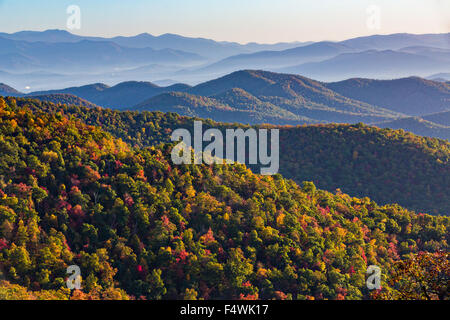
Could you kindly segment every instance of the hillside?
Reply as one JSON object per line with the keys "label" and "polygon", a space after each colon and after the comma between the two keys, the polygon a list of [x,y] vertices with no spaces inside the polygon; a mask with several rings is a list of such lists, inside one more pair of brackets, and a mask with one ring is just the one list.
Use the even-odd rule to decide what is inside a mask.
{"label": "hillside", "polygon": [[166,87],[161,87],[149,82],[142,82],[131,81],[120,83],[106,90],[100,95],[94,98],[94,99],[98,105],[115,108],[126,108],[137,104],[149,98],[164,92],[179,91],[187,90],[190,86],[179,84]]}
{"label": "hillside", "polygon": [[20,95],[21,93],[15,89],[3,83],[0,83],[0,95],[7,96],[13,96]]}
{"label": "hillside", "polygon": [[449,126],[450,124],[450,111],[446,111],[448,112],[444,112],[427,115],[422,117],[424,119],[433,122],[437,124],[440,124],[445,126]]}
{"label": "hillside", "polygon": [[[414,117],[410,117],[408,118],[404,118],[392,121],[384,122],[375,125],[381,128],[402,129],[420,135],[430,137],[435,137],[450,140],[450,126],[443,125],[426,120],[424,118]],[[449,123],[450,120],[444,118],[441,122]],[[448,112],[444,113],[439,113],[439,115],[449,113]]]}
{"label": "hillside", "polygon": [[31,96],[38,96],[54,94],[71,94],[79,97],[86,100],[92,101],[96,99],[102,92],[110,88],[111,87],[107,85],[102,83],[96,83],[77,87],[71,87],[63,89],[56,90],[42,91],[36,91],[29,94]]}
{"label": "hillside", "polygon": [[[141,110],[171,112],[176,112],[182,115],[205,118],[223,122],[237,122],[245,124],[255,124],[268,123],[278,125],[290,125],[324,123],[364,123],[409,131],[419,135],[448,139],[449,117],[432,116],[433,119],[414,119],[409,116],[428,115],[450,109],[450,89],[449,84],[413,77],[391,80],[377,80],[356,78],[338,82],[324,83],[300,76],[253,70],[244,70],[213,80],[192,87],[184,84],[176,84],[168,86],[159,86],[150,82],[128,81],[110,87],[102,83],[51,91],[31,93],[27,96],[63,94],[77,95],[86,102],[67,101],[70,103],[88,105],[90,103],[105,107],[118,108],[125,110]],[[23,96],[9,87],[9,95]],[[49,101],[60,102],[49,97]]]}
{"label": "hillside", "polygon": [[427,115],[420,117],[410,117],[379,123],[373,124],[381,128],[401,129],[412,132],[419,135],[444,139],[450,140],[450,110],[445,112],[435,113]]}
{"label": "hillside", "polygon": [[[152,299],[366,299],[370,295],[364,283],[367,265],[376,264],[389,275],[395,262],[421,251],[448,251],[447,238],[450,218],[415,214],[395,205],[379,206],[368,198],[356,199],[341,193],[333,194],[319,190],[311,183],[304,183],[302,187],[279,176],[257,176],[242,165],[206,166],[174,166],[170,160],[170,145],[135,150],[101,130],[53,113],[17,108],[11,98],[7,103],[0,97],[0,148],[3,154],[0,161],[0,266],[7,281],[0,282],[0,294],[2,298],[35,297],[44,296],[62,299],[70,297],[65,285],[66,269],[69,265],[79,265],[83,279],[82,290],[72,293],[71,299],[118,299],[129,298]],[[383,278],[382,286],[388,291],[390,283]]]}
{"label": "hillside", "polygon": [[[449,169],[450,145],[447,141],[416,136],[410,133],[359,125],[343,125],[331,124],[293,127],[280,127],[280,173],[298,183],[307,180],[314,181],[319,187],[333,192],[338,188],[353,196],[369,196],[382,204],[397,203],[416,211],[437,214],[450,214],[450,173]],[[27,106],[35,110],[43,110],[50,113],[59,112],[81,120],[90,125],[100,126],[110,133],[139,148],[170,142],[170,133],[177,128],[192,130],[194,118],[183,117],[173,113],[127,111],[123,112],[99,108],[93,109],[72,106],[58,107],[50,103],[43,103],[25,99],[16,99],[19,106]],[[243,125],[218,123],[210,120],[204,120],[204,126],[224,129],[236,127],[249,128]]]}
{"label": "hillside", "polygon": [[324,41],[303,46],[279,51],[262,51],[254,53],[235,55],[224,59],[202,68],[196,69],[193,73],[206,73],[210,74],[227,73],[244,69],[270,69],[295,65],[301,63],[315,61],[319,61],[336,56],[341,53],[354,51],[354,49],[338,43],[328,42]]}
{"label": "hillside", "polygon": [[263,102],[267,102],[300,116],[328,122],[353,122],[364,121],[369,122],[377,119],[394,117],[400,114],[384,109],[375,107],[365,103],[345,97],[327,88],[319,82],[303,77],[295,75],[274,73],[265,71],[255,70],[245,70],[232,73],[226,76],[194,86],[188,91],[197,95],[210,96],[217,95],[235,88],[239,88],[247,92],[256,97]]}
{"label": "hillside", "polygon": [[[211,98],[180,92],[175,92],[165,93],[149,99],[131,108],[140,111],[150,111],[173,112],[183,115],[224,121],[225,122],[234,122],[254,124],[261,123],[286,124],[295,124],[300,122],[307,123],[314,123],[314,120],[297,116],[290,112],[267,103],[263,103],[257,99],[253,99],[241,91],[233,91],[220,95],[215,98]],[[240,98],[244,100],[236,100]],[[253,102],[253,105],[248,102]]]}
{"label": "hillside", "polygon": [[[168,86],[159,86],[150,82],[128,81],[110,87],[104,84],[95,84],[58,90],[34,92],[28,95],[33,96],[60,93],[75,95],[100,106],[126,110],[141,109],[179,112],[183,115],[207,117],[217,121],[234,121],[253,124],[267,122],[277,124],[327,123],[331,122],[344,123],[383,123],[410,116],[425,115],[448,110],[450,106],[450,88],[448,84],[414,77],[393,80],[351,79],[339,82],[325,83],[297,75],[276,73],[257,70],[242,70],[192,87],[184,84],[176,84]],[[213,101],[218,105],[225,105],[231,110],[253,111],[254,115],[237,118],[234,114],[218,113],[197,108],[194,113],[188,101],[181,99],[176,102],[171,94],[164,94],[173,92],[186,93],[198,100]],[[409,131],[409,126],[403,128]],[[414,133],[421,134],[419,130]]]}
{"label": "hillside", "polygon": [[46,101],[51,102],[57,104],[76,105],[91,108],[99,107],[98,106],[86,100],[70,94],[49,94],[47,95],[29,96],[30,99],[36,99],[42,101]]}
{"label": "hillside", "polygon": [[180,91],[188,90],[190,86],[183,84],[175,84],[164,88],[150,82],[140,81],[126,81],[111,87],[101,83],[97,84],[88,85],[80,87],[73,87],[60,90],[55,90],[36,92],[28,94],[31,96],[61,93],[73,94],[103,107],[116,108],[129,108],[145,100],[165,92]]}
{"label": "hillside", "polygon": [[[214,108],[214,110],[223,111],[225,110],[232,111],[232,109],[226,105],[222,105],[215,100],[210,98],[192,95],[187,93],[179,92],[172,92],[168,93],[164,93],[148,100],[143,102],[135,107],[137,109],[146,110],[150,110],[153,108],[160,108],[160,110],[165,112],[169,111],[176,112],[169,109],[171,108],[178,109],[183,108],[185,112],[192,108],[193,109],[201,109],[200,113],[201,112],[211,112]],[[181,109],[179,113],[184,113]]]}
{"label": "hillside", "polygon": [[[322,83],[300,76],[252,70],[246,70],[233,73],[229,75],[191,87],[183,84],[176,84],[162,88],[150,82],[142,82],[132,81],[120,83],[111,87],[101,84],[96,84],[59,90],[44,91],[30,93],[31,96],[61,93],[72,94],[103,107],[132,110],[154,110],[178,112],[182,115],[205,117],[218,121],[249,123],[298,124],[324,122],[354,123],[361,122],[381,122],[398,118],[401,114],[346,97],[329,89]],[[196,101],[196,106],[193,110],[192,101]],[[229,110],[229,114],[223,110]]]}
{"label": "hillside", "polygon": [[428,77],[427,78],[427,79],[435,81],[444,82],[449,82],[450,80],[450,73],[440,73],[432,75]]}
{"label": "hillside", "polygon": [[240,110],[245,110],[254,112],[262,114],[269,114],[275,117],[277,116],[282,118],[300,121],[305,120],[310,120],[306,122],[313,122],[315,121],[306,118],[302,118],[282,108],[278,107],[273,104],[269,102],[264,102],[242,89],[238,88],[233,88],[233,89],[211,96],[214,99],[220,102],[228,105]]}
{"label": "hillside", "polygon": [[[416,77],[411,77],[402,79],[388,80],[354,79],[325,84],[326,87],[347,97],[366,102],[370,104],[379,106],[402,113],[414,116],[420,116],[445,111],[450,109],[450,85],[445,83],[428,80]],[[450,121],[445,124],[450,126]]]}
{"label": "hillside", "polygon": [[280,161],[281,172],[284,176],[297,180],[312,180],[318,187],[328,190],[339,188],[346,193],[361,197],[366,195],[381,203],[398,203],[420,212],[450,214],[450,199],[447,195],[450,191],[450,145],[448,141],[422,137],[400,130],[380,129],[359,124],[361,125],[328,125],[308,126],[301,129],[291,128],[280,135],[280,145],[290,145],[291,147],[281,149],[282,157]]}

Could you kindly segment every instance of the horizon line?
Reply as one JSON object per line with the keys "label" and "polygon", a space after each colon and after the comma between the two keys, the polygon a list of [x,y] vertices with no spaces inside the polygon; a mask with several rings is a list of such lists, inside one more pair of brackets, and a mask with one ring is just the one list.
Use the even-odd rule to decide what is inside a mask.
{"label": "horizon line", "polygon": [[357,36],[349,38],[345,38],[340,40],[322,40],[318,41],[306,40],[303,41],[299,40],[292,41],[268,42],[254,42],[252,41],[244,43],[243,42],[224,40],[217,40],[212,38],[208,38],[199,36],[191,36],[168,32],[157,35],[148,32],[144,32],[136,34],[130,35],[116,35],[112,36],[90,35],[85,35],[79,34],[69,31],[65,29],[59,29],[54,29],[32,30],[22,30],[9,33],[5,32],[0,32],[0,36],[1,38],[1,33],[9,35],[13,35],[19,33],[31,32],[42,33],[50,31],[54,31],[63,32],[76,36],[80,37],[101,38],[111,40],[115,38],[120,37],[131,38],[143,35],[149,35],[158,38],[163,36],[170,35],[177,36],[190,39],[194,39],[209,40],[214,41],[218,43],[230,43],[242,45],[248,45],[252,44],[261,45],[270,45],[286,43],[286,44],[303,43],[337,42],[341,42],[353,39],[380,36],[407,35],[414,35],[418,36],[431,35],[450,35],[450,32],[430,33],[412,33],[408,32],[386,33],[376,33],[374,34]]}

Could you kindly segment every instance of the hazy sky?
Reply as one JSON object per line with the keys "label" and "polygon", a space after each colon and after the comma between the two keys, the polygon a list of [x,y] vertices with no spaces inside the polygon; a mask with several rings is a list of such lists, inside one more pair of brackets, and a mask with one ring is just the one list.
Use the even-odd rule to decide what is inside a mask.
{"label": "hazy sky", "polygon": [[[66,29],[68,16],[66,12],[68,5],[78,5],[81,11],[81,30],[68,30],[76,34],[101,36],[132,35],[147,32],[155,35],[170,33],[221,40],[243,42],[260,42],[269,43],[285,41],[298,41],[339,40],[363,35],[405,32],[414,33],[433,33],[450,32],[450,0],[444,0],[67,0],[0,0],[0,32],[12,32],[26,30]],[[373,10],[366,11],[374,4],[380,9],[379,29],[374,29]]]}

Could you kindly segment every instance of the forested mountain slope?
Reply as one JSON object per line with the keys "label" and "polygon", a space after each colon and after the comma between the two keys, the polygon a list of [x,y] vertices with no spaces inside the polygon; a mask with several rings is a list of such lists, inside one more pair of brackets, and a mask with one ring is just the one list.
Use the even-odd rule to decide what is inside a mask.
{"label": "forested mountain slope", "polygon": [[[449,218],[415,214],[396,205],[379,206],[368,198],[358,199],[339,193],[335,195],[318,189],[311,183],[304,183],[302,187],[279,176],[257,176],[242,165],[207,166],[203,165],[173,165],[170,160],[170,145],[135,149],[98,128],[65,118],[61,112],[42,112],[37,109],[39,103],[22,100],[18,107],[14,100],[0,98],[0,260],[1,271],[8,282],[21,285],[22,289],[4,281],[0,282],[0,296],[11,298],[27,289],[35,291],[32,296],[67,298],[69,293],[65,286],[66,268],[70,265],[80,265],[83,278],[82,291],[74,292],[72,298],[125,298],[129,296],[148,299],[216,298],[267,299],[358,299],[370,297],[364,281],[367,265],[376,264],[389,273],[395,262],[419,251],[448,251],[447,241]],[[121,113],[129,122],[133,120],[132,113]],[[21,104],[34,104],[34,110],[24,109]],[[383,288],[389,288],[389,283],[382,279]],[[84,109],[86,117],[93,110]]]}
{"label": "forested mountain slope", "polygon": [[21,93],[15,89],[3,83],[0,83],[0,95],[2,95],[9,96],[9,95],[13,96],[17,95],[21,95]]}
{"label": "forested mountain slope", "polygon": [[436,113],[423,116],[422,118],[428,121],[430,121],[434,123],[443,125],[448,126],[450,126],[450,111],[448,111],[446,112]]}
{"label": "forested mountain slope", "polygon": [[44,95],[32,96],[28,97],[31,99],[36,99],[38,100],[51,102],[55,104],[77,105],[80,106],[92,108],[98,107],[98,106],[84,99],[83,99],[71,94],[48,94]]}
{"label": "forested mountain slope", "polygon": [[[192,108],[192,100],[199,100],[218,99],[213,103],[226,105],[231,112],[235,109],[241,109],[252,110],[253,116],[245,115],[238,121],[242,123],[263,123],[267,120],[278,118],[275,124],[297,124],[323,122],[355,123],[360,122],[379,122],[396,119],[404,114],[376,106],[344,96],[328,88],[323,84],[317,81],[296,75],[275,73],[258,70],[241,70],[217,79],[205,82],[193,87],[182,84],[176,84],[165,87],[161,87],[149,82],[128,81],[111,87],[101,84],[95,84],[58,90],[34,92],[29,95],[43,95],[59,93],[72,94],[103,107],[131,110],[161,111],[166,112],[175,110],[182,115],[205,117],[203,108]],[[228,121],[239,118],[232,114],[228,115],[222,111],[208,110],[210,118],[219,121]],[[205,105],[201,101],[196,104]]]}
{"label": "forested mountain slope", "polygon": [[345,96],[361,101],[409,115],[416,116],[423,116],[429,114],[450,110],[450,85],[446,83],[428,80],[417,77],[410,77],[401,79],[389,80],[357,79],[350,79],[343,81],[325,84],[325,86]]}
{"label": "forested mountain slope", "polygon": [[[292,125],[322,123],[363,123],[381,125],[395,129],[403,129],[417,134],[448,139],[448,130],[439,125],[450,126],[446,116],[439,117],[438,113],[448,112],[450,108],[450,90],[448,84],[415,77],[391,80],[379,80],[355,78],[333,83],[320,82],[298,75],[277,73],[258,70],[241,70],[216,79],[199,84],[193,87],[183,84],[175,84],[168,86],[159,86],[150,82],[131,81],[123,82],[111,87],[101,83],[63,89],[29,93],[27,97],[40,96],[47,96],[50,101],[57,103],[77,103],[68,101],[67,95],[75,95],[87,101],[78,103],[85,106],[89,102],[100,106],[124,110],[138,110],[170,112],[176,112],[181,115],[208,118],[222,122],[237,122],[245,124],[256,124],[269,123],[279,125]],[[3,84],[0,89],[5,88],[4,96],[26,96]],[[432,123],[410,118],[419,116]],[[430,115],[433,120],[426,118]]]}
{"label": "forested mountain slope", "polygon": [[[422,137],[400,130],[380,129],[363,125],[341,125],[331,124],[293,127],[280,127],[280,173],[300,183],[306,180],[315,182],[320,188],[333,191],[337,188],[354,196],[368,196],[381,203],[398,203],[410,209],[433,214],[450,214],[450,142],[442,140]],[[169,142],[172,130],[182,127],[192,130],[194,118],[184,117],[171,113],[165,114],[158,112],[122,112],[99,108],[93,109],[71,106],[57,106],[51,103],[45,103],[24,99],[17,99],[18,105],[54,113],[59,111],[64,114],[80,119],[88,124],[99,126],[134,146],[143,147]],[[239,124],[227,124],[214,122],[210,120],[203,120],[205,128],[212,127],[224,129],[236,127],[249,128]]]}
{"label": "forested mountain slope", "polygon": [[[381,128],[402,129],[419,135],[431,137],[438,137],[438,138],[450,140],[450,120],[445,118],[446,115],[450,115],[450,112],[444,112],[435,114],[425,117],[413,117],[403,118],[396,120],[374,124]],[[443,123],[447,123],[447,125],[433,122],[426,120],[428,118],[435,119]],[[439,118],[439,115],[442,115],[442,118]]]}
{"label": "forested mountain slope", "polygon": [[280,125],[304,123],[318,123],[318,121],[307,117],[297,115],[291,112],[270,103],[263,102],[252,96],[239,89],[235,89],[218,96],[209,97],[199,96],[182,92],[176,92],[164,93],[143,102],[137,105],[133,108],[139,111],[150,111],[173,112],[186,116],[197,117],[212,119],[220,119],[224,122],[235,122],[253,124],[264,123],[268,123]]}

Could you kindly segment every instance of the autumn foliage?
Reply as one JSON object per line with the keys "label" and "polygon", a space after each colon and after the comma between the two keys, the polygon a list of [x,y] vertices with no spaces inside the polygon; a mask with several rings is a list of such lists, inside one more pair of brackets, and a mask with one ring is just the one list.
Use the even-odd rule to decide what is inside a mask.
{"label": "autumn foliage", "polygon": [[[320,190],[311,182],[298,184],[279,175],[269,176],[254,175],[245,165],[174,165],[170,160],[171,144],[136,149],[97,127],[91,126],[57,112],[44,112],[19,106],[13,98],[6,101],[0,98],[0,278],[0,298],[61,299],[353,299],[367,299],[373,297],[365,284],[367,266],[377,264],[383,271],[382,287],[397,290],[402,289],[388,277],[402,260],[407,266],[410,258],[422,252],[436,253],[448,251],[449,217],[414,213],[397,205],[379,205],[368,198],[355,198],[341,192],[333,193]],[[71,291],[66,288],[67,268],[71,265],[79,265],[82,277],[82,290]],[[439,274],[442,270],[434,269],[426,261],[413,263]],[[430,290],[430,295],[440,295]]]}

